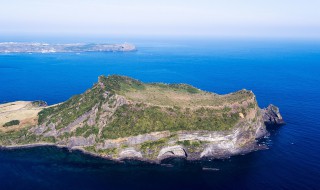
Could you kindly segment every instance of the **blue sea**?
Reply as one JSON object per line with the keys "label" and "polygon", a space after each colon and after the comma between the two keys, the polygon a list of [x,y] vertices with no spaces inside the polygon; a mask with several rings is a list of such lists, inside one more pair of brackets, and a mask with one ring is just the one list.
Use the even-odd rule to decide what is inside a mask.
{"label": "blue sea", "polygon": [[[265,107],[271,103],[278,106],[287,124],[271,132],[271,136],[264,140],[269,149],[232,157],[228,159],[197,162],[188,162],[181,160],[172,160],[173,167],[152,165],[135,162],[120,164],[83,154],[81,152],[52,147],[42,147],[7,150],[0,150],[0,189],[169,189],[286,189],[320,189],[320,41],[304,40],[284,40],[276,39],[256,40],[242,39],[220,40],[215,39],[201,40],[184,39],[178,40],[139,40],[131,40],[137,47],[139,51],[123,53],[82,53],[30,54],[0,54],[0,103],[21,100],[43,100],[53,104],[67,100],[70,96],[82,93],[96,82],[99,75],[117,74],[130,76],[145,82],[188,83],[204,90],[224,94],[243,89],[251,90],[255,93],[260,107]],[[215,170],[202,170],[205,168],[215,168]]]}

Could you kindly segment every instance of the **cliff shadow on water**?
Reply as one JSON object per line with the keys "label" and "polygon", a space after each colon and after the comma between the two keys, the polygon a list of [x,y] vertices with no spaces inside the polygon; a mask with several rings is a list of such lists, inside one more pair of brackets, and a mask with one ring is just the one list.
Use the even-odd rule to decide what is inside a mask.
{"label": "cliff shadow on water", "polygon": [[[8,179],[14,179],[22,184],[32,181],[41,181],[41,188],[51,189],[69,187],[83,189],[105,186],[109,189],[124,189],[130,187],[144,189],[161,189],[165,188],[170,189],[181,188],[188,189],[192,189],[196,188],[201,189],[217,187],[223,183],[225,188],[235,188],[233,184],[239,184],[248,182],[247,176],[254,171],[254,165],[261,155],[257,152],[253,152],[249,154],[236,156],[226,159],[207,159],[196,161],[188,161],[184,159],[176,158],[170,158],[165,160],[159,164],[154,164],[133,160],[126,160],[121,162],[117,162],[83,153],[77,150],[71,151],[65,148],[60,148],[52,146],[12,149],[0,149],[0,165],[7,166],[1,168],[10,168],[10,172],[5,173]],[[10,180],[3,183],[4,187],[10,188]],[[224,183],[232,180],[235,183]],[[62,179],[60,175],[64,175]],[[34,176],[29,178],[27,176]],[[46,175],[41,174],[46,173]]]}
{"label": "cliff shadow on water", "polygon": [[[149,168],[171,170],[171,169],[186,170],[192,169],[191,170],[216,171],[224,170],[230,167],[230,162],[236,162],[245,160],[249,162],[253,161],[259,155],[255,152],[218,159],[212,158],[204,158],[200,160],[187,160],[186,158],[172,157],[167,158],[158,163],[154,163],[147,161],[136,159],[124,159],[120,161],[107,158],[103,158],[80,150],[71,150],[65,147],[59,147],[52,145],[42,145],[44,146],[24,147],[18,147],[12,148],[0,147],[0,160],[3,162],[21,163],[33,165],[46,165],[50,166],[51,164],[68,166],[76,168],[107,169],[120,170],[124,168],[138,169],[141,170]],[[269,137],[267,138],[261,138],[258,143],[265,143]],[[272,133],[276,133],[277,129],[273,129]]]}

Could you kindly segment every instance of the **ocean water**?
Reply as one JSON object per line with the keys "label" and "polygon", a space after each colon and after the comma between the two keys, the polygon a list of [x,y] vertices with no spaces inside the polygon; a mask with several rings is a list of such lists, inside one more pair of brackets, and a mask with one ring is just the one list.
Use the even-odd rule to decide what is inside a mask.
{"label": "ocean water", "polygon": [[[278,105],[287,125],[271,132],[271,136],[265,140],[269,149],[233,157],[229,159],[190,163],[182,160],[172,160],[174,167],[150,165],[134,162],[119,164],[73,151],[52,147],[42,147],[8,150],[4,149],[0,150],[0,189],[148,189],[320,189],[320,57],[320,41],[268,40],[188,40],[132,41],[138,46],[138,51],[126,53],[37,54],[0,54],[0,103],[21,100],[46,100],[50,105],[67,100],[72,95],[81,93],[92,86],[100,75],[118,74],[130,76],[146,82],[188,83],[204,90],[224,94],[245,88],[254,91],[260,107],[264,107],[271,103]],[[202,170],[205,168],[217,168],[214,170]]]}

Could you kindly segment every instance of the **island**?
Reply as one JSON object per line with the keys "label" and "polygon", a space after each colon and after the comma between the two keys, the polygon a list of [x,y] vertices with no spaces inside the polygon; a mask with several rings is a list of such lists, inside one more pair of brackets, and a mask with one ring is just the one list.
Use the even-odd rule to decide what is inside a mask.
{"label": "island", "polygon": [[84,43],[57,44],[39,43],[29,43],[7,42],[3,42],[1,43],[0,44],[0,53],[70,53],[93,52],[126,52],[135,51],[136,47],[133,45],[128,43],[120,44],[96,44],[92,43],[88,44]]}
{"label": "island", "polygon": [[190,85],[186,84],[145,83],[129,77],[116,75],[100,76],[97,83],[82,94],[73,96],[67,101],[54,105],[49,106],[43,101],[23,101],[0,104],[0,146],[4,148],[10,148],[51,145],[78,150],[94,155],[117,161],[132,159],[155,163],[161,163],[164,159],[173,158],[181,158],[189,160],[196,160],[212,158],[225,158],[259,149],[258,139],[268,135],[267,127],[277,127],[284,124],[278,108],[272,104],[263,110],[259,108],[253,91],[243,90],[224,95],[203,91]]}

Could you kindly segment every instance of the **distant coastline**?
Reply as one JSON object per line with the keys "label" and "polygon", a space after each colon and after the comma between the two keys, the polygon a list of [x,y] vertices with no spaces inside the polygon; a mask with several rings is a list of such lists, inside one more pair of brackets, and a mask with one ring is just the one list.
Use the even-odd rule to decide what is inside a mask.
{"label": "distant coastline", "polygon": [[90,44],[86,43],[77,43],[59,44],[37,43],[30,43],[10,42],[4,42],[0,43],[0,53],[70,53],[93,52],[126,52],[135,51],[136,47],[132,44],[127,43],[119,44],[109,44],[101,43],[97,44],[91,43]]}

